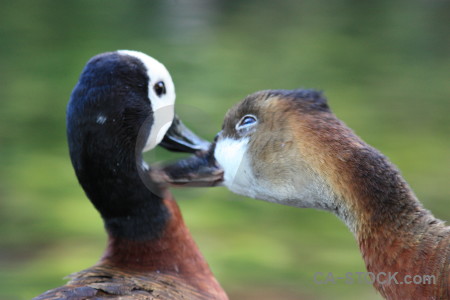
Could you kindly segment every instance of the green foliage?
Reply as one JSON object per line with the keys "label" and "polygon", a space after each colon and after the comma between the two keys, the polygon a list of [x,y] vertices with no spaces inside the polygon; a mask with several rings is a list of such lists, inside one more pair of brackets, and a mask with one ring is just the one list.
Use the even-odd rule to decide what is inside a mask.
{"label": "green foliage", "polygon": [[[367,141],[387,155],[400,169],[426,207],[442,219],[450,219],[448,179],[450,175],[449,136],[450,86],[448,82],[450,66],[449,4],[445,1],[374,1],[370,2],[310,0],[302,1],[161,1],[20,1],[4,0],[0,6],[0,299],[26,299],[64,283],[63,276],[94,264],[101,254],[105,243],[102,221],[78,185],[69,161],[65,137],[65,108],[71,91],[86,61],[97,53],[119,49],[140,50],[161,60],[170,70],[177,88],[177,110],[186,124],[199,134],[211,140],[220,129],[223,117],[228,108],[248,94],[260,89],[305,87],[324,90],[335,113]],[[358,248],[351,234],[340,220],[325,212],[290,208],[239,197],[222,188],[208,189],[175,190],[187,224],[218,278],[235,299],[281,299],[311,298],[316,299],[380,299],[370,285],[318,285],[313,282],[314,272],[331,273],[338,275],[365,270]],[[181,157],[159,149],[145,156],[151,162]]]}

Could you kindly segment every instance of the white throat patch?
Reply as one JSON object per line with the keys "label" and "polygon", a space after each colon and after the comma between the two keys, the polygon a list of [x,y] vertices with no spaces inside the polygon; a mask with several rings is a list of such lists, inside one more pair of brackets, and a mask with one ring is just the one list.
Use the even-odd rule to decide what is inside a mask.
{"label": "white throat patch", "polygon": [[254,180],[247,152],[249,140],[248,138],[237,140],[229,138],[224,138],[226,139],[219,140],[216,145],[214,154],[215,158],[224,170],[224,185],[232,191],[238,194],[244,195],[252,197],[251,188],[249,188]]}
{"label": "white throat patch", "polygon": [[[147,151],[152,149],[161,142],[164,136],[171,125],[174,117],[174,106],[176,97],[174,84],[168,71],[165,66],[155,59],[143,53],[137,51],[123,50],[119,50],[118,53],[135,57],[139,59],[143,63],[147,70],[147,73],[150,79],[148,90],[148,97],[150,100],[153,112],[154,122],[145,146],[143,151]],[[153,86],[160,81],[164,83],[166,90],[166,94],[159,96],[154,91]]]}

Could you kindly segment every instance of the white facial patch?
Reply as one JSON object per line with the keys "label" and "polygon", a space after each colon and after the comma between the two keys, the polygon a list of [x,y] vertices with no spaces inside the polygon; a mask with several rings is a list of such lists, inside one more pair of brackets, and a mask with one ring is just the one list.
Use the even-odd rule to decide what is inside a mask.
{"label": "white facial patch", "polygon": [[[147,151],[152,149],[161,142],[164,136],[171,125],[174,117],[174,106],[176,97],[174,84],[168,71],[165,66],[155,59],[143,53],[137,51],[121,50],[117,53],[136,57],[143,63],[147,70],[147,73],[150,79],[149,86],[149,92],[148,97],[152,106],[154,121],[148,138],[143,151]],[[154,92],[154,85],[160,81],[164,83],[166,91],[166,93],[159,96]]]}
{"label": "white facial patch", "polygon": [[214,154],[215,158],[224,170],[224,185],[232,191],[238,194],[249,196],[254,196],[251,192],[252,182],[254,182],[254,176],[253,176],[247,153],[249,140],[248,138],[237,140],[229,138],[225,138],[218,141],[216,145]]}

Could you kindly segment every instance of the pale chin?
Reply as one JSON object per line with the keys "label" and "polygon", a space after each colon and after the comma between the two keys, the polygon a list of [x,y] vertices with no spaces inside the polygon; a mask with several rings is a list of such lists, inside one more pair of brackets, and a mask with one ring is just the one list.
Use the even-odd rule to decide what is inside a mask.
{"label": "pale chin", "polygon": [[250,196],[252,183],[254,182],[251,167],[248,159],[247,152],[249,140],[248,138],[238,140],[230,138],[224,138],[217,142],[214,153],[215,159],[224,170],[224,180],[222,185],[226,186],[230,190],[235,193],[243,195]]}

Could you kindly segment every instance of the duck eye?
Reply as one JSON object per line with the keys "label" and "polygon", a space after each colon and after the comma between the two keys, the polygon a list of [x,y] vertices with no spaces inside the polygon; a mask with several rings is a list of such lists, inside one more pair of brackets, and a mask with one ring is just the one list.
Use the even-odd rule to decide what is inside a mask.
{"label": "duck eye", "polygon": [[240,121],[237,126],[237,128],[242,128],[255,124],[257,120],[255,116],[251,115],[245,115]]}
{"label": "duck eye", "polygon": [[157,96],[161,97],[162,95],[166,94],[166,89],[165,85],[163,81],[160,81],[156,83],[153,88]]}

